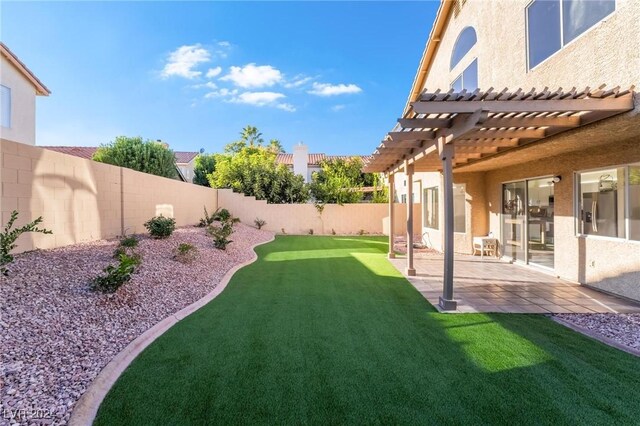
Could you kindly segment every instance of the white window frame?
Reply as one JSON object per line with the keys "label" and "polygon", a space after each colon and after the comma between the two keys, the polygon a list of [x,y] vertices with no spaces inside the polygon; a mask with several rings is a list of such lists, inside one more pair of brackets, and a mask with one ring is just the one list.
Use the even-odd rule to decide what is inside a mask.
{"label": "white window frame", "polygon": [[12,91],[10,87],[4,85],[0,85],[0,90],[8,94],[8,110],[2,110],[2,115],[7,114],[7,120],[6,127],[4,122],[3,117],[0,116],[0,126],[6,128],[12,128]]}
{"label": "white window frame", "polygon": [[[630,193],[630,166],[640,166],[640,163],[625,163],[620,164],[581,170],[573,172],[574,182],[574,195],[573,199],[574,205],[574,226],[575,236],[581,238],[605,240],[621,242],[626,242],[640,244],[640,240],[632,240],[630,237],[630,218],[631,214]],[[580,174],[585,173],[603,171],[618,168],[623,168],[625,173],[624,178],[624,187],[621,192],[624,197],[624,237],[615,237],[587,234],[583,234],[580,229],[581,218],[580,213],[581,190],[580,187]]]}
{"label": "white window frame", "polygon": [[[461,85],[464,91],[464,81],[463,77],[464,73],[473,63],[473,62],[478,60],[478,58],[477,57],[473,57],[473,58],[461,72],[454,78],[450,84],[450,89],[453,88],[453,84],[459,79],[461,79]],[[478,75],[476,75],[476,79],[479,80]],[[477,86],[480,86],[479,82]],[[477,63],[476,66],[477,68]]]}
{"label": "white window frame", "polygon": [[536,0],[531,0],[525,7],[525,25],[526,55],[526,61],[527,73],[534,70],[564,50],[564,49],[595,29],[600,24],[618,11],[618,1],[615,0],[614,10],[609,14],[600,19],[601,20],[594,24],[572,40],[565,44],[564,39],[563,0],[557,0],[560,4],[560,48],[555,52],[534,66],[530,67],[530,61],[529,48],[530,44],[529,35],[529,16],[528,12],[529,8]]}

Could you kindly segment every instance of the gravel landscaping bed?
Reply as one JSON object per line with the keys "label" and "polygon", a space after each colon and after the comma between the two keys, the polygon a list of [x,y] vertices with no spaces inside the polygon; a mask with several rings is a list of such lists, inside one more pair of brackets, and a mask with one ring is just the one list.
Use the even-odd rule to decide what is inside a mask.
{"label": "gravel landscaping bed", "polygon": [[[271,239],[272,233],[237,224],[226,251],[217,250],[203,228],[178,228],[169,239],[157,240],[141,235],[137,250],[143,257],[142,263],[131,279],[114,294],[107,295],[93,292],[89,287],[91,281],[109,264],[114,264],[113,253],[118,244],[117,240],[101,241],[17,255],[8,278],[0,278],[1,303],[0,330],[2,337],[0,361],[2,410],[0,424],[16,423],[29,424],[33,420],[9,421],[6,417],[17,410],[44,410],[43,417],[55,424],[67,424],[73,406],[104,366],[133,340],[158,322],[203,297],[215,288],[227,271],[252,257],[251,246]],[[173,260],[173,250],[181,243],[189,243],[198,248],[198,257],[193,263],[185,264]]]}
{"label": "gravel landscaping bed", "polygon": [[589,330],[595,333],[613,340],[620,344],[636,350],[640,352],[640,313],[625,314],[603,313],[601,314],[557,314],[556,317],[567,322]]}

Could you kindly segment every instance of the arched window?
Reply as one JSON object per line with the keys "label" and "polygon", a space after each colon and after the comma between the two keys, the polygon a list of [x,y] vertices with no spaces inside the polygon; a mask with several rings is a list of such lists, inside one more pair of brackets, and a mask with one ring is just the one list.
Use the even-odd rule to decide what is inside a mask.
{"label": "arched window", "polygon": [[452,54],[451,59],[450,69],[453,69],[468,52],[477,42],[477,38],[476,33],[473,27],[465,27],[459,35],[454,45]]}

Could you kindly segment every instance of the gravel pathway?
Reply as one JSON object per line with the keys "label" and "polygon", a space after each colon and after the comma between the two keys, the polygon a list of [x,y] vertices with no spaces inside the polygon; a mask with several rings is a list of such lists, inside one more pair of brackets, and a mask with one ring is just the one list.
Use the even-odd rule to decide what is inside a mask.
{"label": "gravel pathway", "polygon": [[[155,240],[142,235],[136,251],[142,254],[143,262],[131,279],[113,295],[98,294],[89,290],[89,283],[106,266],[114,261],[112,256],[118,240],[100,241],[44,251],[37,251],[17,255],[8,278],[0,278],[0,300],[2,311],[0,318],[0,372],[1,401],[0,424],[67,424],[73,406],[104,366],[133,340],[155,324],[208,294],[232,267],[253,257],[250,246],[269,240],[272,234],[237,223],[226,251],[216,250],[203,228],[180,228],[167,240]],[[199,249],[198,258],[191,265],[173,261],[173,250],[181,243],[190,243]],[[7,419],[16,414],[30,419]],[[35,422],[34,415],[45,418],[43,422]]]}
{"label": "gravel pathway", "polygon": [[640,352],[640,314],[636,313],[628,314],[622,314],[605,313],[601,314],[560,314],[554,315],[559,319],[592,331],[595,333],[613,340],[618,343],[636,350]]}

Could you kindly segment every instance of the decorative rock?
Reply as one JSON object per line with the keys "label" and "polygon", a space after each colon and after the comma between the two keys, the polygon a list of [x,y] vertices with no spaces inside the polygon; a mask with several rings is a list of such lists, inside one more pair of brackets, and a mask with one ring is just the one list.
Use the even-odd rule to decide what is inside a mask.
{"label": "decorative rock", "polygon": [[[249,247],[270,239],[271,233],[239,224],[234,227],[233,242],[225,251],[215,250],[211,239],[202,228],[178,228],[169,239],[155,240],[142,236],[136,251],[142,254],[143,262],[131,279],[113,295],[104,295],[90,291],[89,284],[107,265],[115,263],[112,256],[118,240],[92,242],[50,250],[41,250],[17,255],[9,277],[2,281],[2,320],[0,327],[3,339],[0,355],[0,369],[3,377],[1,401],[4,408],[46,410],[52,417],[36,421],[42,423],[66,424],[74,405],[103,367],[130,342],[152,326],[201,298],[214,289],[226,272],[236,265],[253,257]],[[198,248],[198,257],[191,265],[173,261],[173,250],[181,243],[189,243]],[[20,419],[17,424],[32,424],[36,419]]]}

